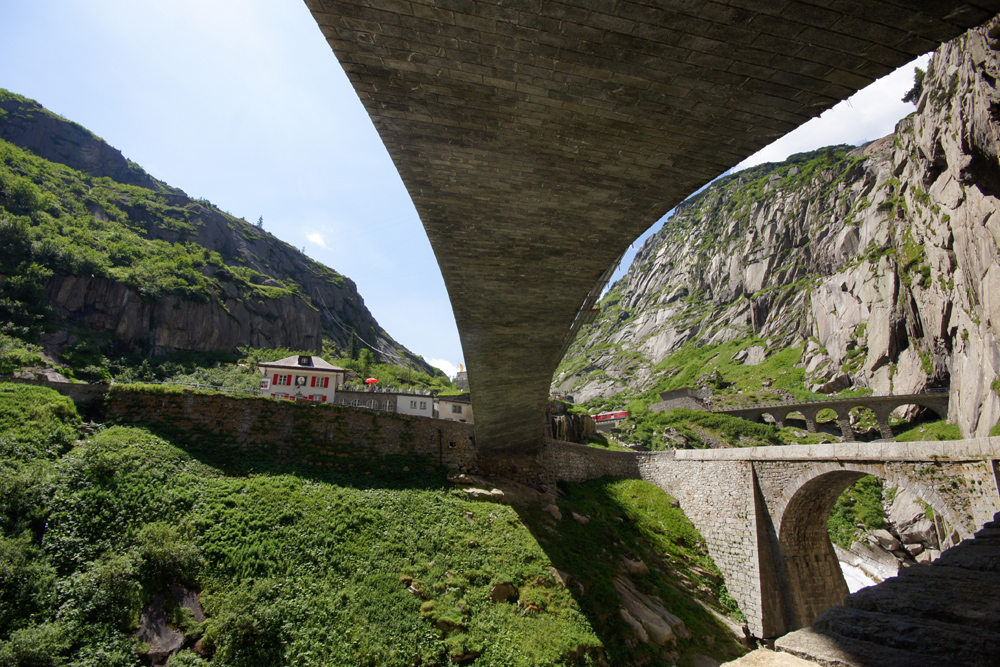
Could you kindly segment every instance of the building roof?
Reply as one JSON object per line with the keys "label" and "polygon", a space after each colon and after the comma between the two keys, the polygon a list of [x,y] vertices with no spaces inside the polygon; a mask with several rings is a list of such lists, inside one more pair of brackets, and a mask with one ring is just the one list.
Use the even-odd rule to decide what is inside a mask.
{"label": "building roof", "polygon": [[454,403],[462,403],[471,404],[471,394],[467,393],[456,395],[440,395],[437,397],[439,401]]}
{"label": "building roof", "polygon": [[259,363],[257,367],[279,369],[308,370],[316,372],[346,372],[345,369],[334,366],[325,360],[317,356],[301,355],[293,355],[276,361]]}

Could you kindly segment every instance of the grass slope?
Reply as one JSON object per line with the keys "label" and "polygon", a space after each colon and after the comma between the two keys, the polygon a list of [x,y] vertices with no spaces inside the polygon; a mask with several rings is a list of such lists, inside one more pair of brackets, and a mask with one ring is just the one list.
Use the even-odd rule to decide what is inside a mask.
{"label": "grass slope", "polygon": [[[372,478],[274,468],[240,476],[224,465],[209,466],[177,445],[139,428],[112,427],[73,445],[80,422],[71,403],[49,389],[0,384],[0,527],[0,665],[139,666],[141,649],[133,635],[144,605],[171,582],[199,590],[208,619],[199,624],[175,606],[166,609],[173,625],[201,644],[204,656],[185,649],[170,664],[239,666],[320,665],[565,665],[632,664],[631,634],[621,620],[611,585],[622,553],[646,559],[654,573],[634,578],[640,590],[660,595],[694,632],[678,647],[689,664],[692,651],[725,656],[740,653],[719,622],[681,590],[690,590],[723,611],[727,600],[698,535],[661,490],[638,482],[598,482],[570,487],[559,505],[591,514],[589,530],[567,518],[555,527],[534,511],[468,501],[438,474]],[[551,566],[572,570],[585,587],[585,595],[557,583]],[[507,581],[518,590],[517,602],[491,602],[492,586]],[[639,650],[647,665],[673,664],[672,656]]]}

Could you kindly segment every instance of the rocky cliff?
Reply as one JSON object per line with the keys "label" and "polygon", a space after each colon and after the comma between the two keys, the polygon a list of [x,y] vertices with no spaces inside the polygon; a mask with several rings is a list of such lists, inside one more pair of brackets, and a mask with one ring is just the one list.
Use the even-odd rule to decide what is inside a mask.
{"label": "rocky cliff", "polygon": [[346,350],[353,333],[394,362],[407,360],[426,371],[430,367],[387,335],[368,311],[353,282],[259,228],[158,181],[86,129],[45,110],[38,103],[0,89],[0,218],[5,236],[4,271],[11,276],[30,267],[44,285],[37,298],[48,298],[48,321],[40,340],[56,352],[84,336],[95,336],[99,342],[127,350],[158,354],[179,351],[233,350],[240,346],[320,350],[325,342]]}
{"label": "rocky cliff", "polygon": [[985,435],[1000,418],[1000,263],[1000,125],[998,27],[996,22],[941,47],[932,57],[915,113],[899,123],[894,134],[859,148],[837,146],[726,176],[684,203],[638,253],[627,274],[602,300],[602,316],[577,339],[555,377],[554,386],[583,400],[654,387],[670,373],[662,362],[688,343],[709,344],[756,337],[761,342],[742,363],[759,363],[779,350],[799,346],[806,377],[815,392],[862,386],[879,395],[916,392],[931,387],[951,387],[950,416],[966,435]]}

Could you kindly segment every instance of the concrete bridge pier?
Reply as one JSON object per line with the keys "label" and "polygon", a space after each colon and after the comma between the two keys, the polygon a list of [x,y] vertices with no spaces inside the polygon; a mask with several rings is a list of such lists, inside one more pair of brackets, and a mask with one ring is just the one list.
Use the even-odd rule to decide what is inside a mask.
{"label": "concrete bridge pier", "polygon": [[838,424],[842,433],[842,437],[845,442],[854,442],[856,439],[850,420],[849,412],[845,412],[842,414],[838,414]]}
{"label": "concrete bridge pier", "polygon": [[783,428],[786,426],[786,422],[788,411],[781,411],[775,410],[771,412],[773,418],[774,418],[776,426],[779,428]]}
{"label": "concrete bridge pier", "polygon": [[804,408],[799,409],[805,420],[808,433],[818,433],[818,428],[816,418],[819,409],[813,408]]}
{"label": "concrete bridge pier", "polygon": [[894,408],[892,407],[879,406],[874,408],[874,410],[882,439],[892,440],[894,436],[891,426],[889,422],[889,418]]}

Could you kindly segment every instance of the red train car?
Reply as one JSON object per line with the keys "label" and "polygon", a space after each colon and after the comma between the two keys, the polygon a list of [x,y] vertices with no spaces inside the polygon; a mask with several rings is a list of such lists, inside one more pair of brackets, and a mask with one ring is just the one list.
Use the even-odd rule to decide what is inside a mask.
{"label": "red train car", "polygon": [[630,414],[626,411],[617,411],[615,412],[611,412],[603,413],[593,416],[594,422],[600,422],[626,419]]}

